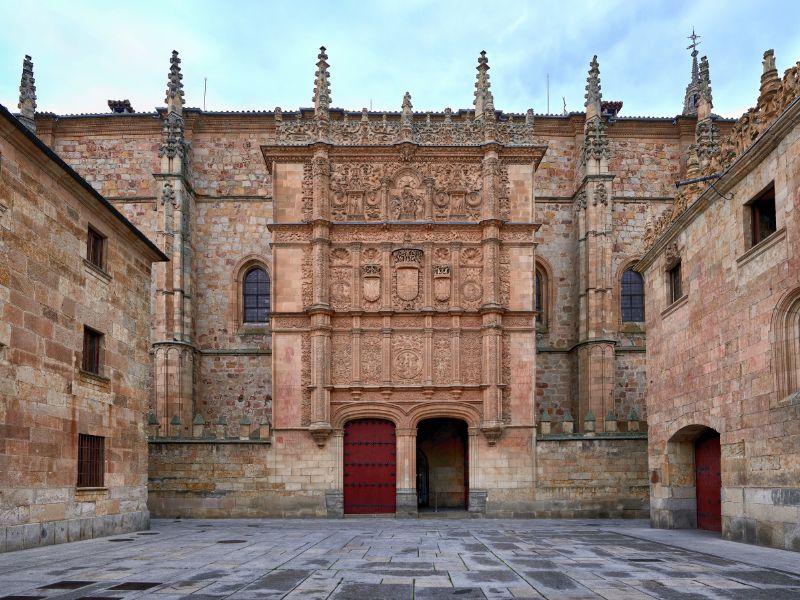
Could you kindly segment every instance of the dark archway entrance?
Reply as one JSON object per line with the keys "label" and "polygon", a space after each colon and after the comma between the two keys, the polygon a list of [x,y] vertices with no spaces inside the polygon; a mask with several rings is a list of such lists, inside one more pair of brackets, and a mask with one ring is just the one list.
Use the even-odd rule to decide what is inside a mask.
{"label": "dark archway entrance", "polygon": [[721,533],[721,459],[720,436],[718,432],[709,430],[695,441],[695,462],[697,513],[697,528]]}
{"label": "dark archway entrance", "polygon": [[441,509],[468,509],[469,481],[467,434],[467,424],[457,419],[441,418],[423,420],[418,424],[417,437],[417,495],[420,508]]}
{"label": "dark archway entrance", "polygon": [[344,514],[359,514],[392,513],[396,512],[396,437],[394,423],[379,419],[361,419],[345,423],[343,450]]}

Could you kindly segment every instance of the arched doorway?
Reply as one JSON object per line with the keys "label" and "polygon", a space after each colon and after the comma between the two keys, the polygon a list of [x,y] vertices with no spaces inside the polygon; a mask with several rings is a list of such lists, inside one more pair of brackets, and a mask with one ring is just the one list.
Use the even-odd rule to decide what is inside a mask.
{"label": "arched doorway", "polygon": [[[656,520],[658,526],[672,528],[697,528],[717,532],[721,532],[721,449],[719,432],[704,425],[694,424],[682,428],[671,437],[666,445],[665,462],[662,469],[663,478],[660,482],[660,508],[656,511],[663,514]],[[688,499],[694,499],[694,506],[687,505]]]}
{"label": "arched doorway", "polygon": [[467,424],[461,420],[446,418],[425,419],[419,423],[417,431],[417,497],[419,507],[423,509],[459,509],[463,510],[468,508],[469,478],[467,438]]}
{"label": "arched doorway", "polygon": [[344,429],[343,452],[343,474],[344,514],[356,514],[394,513],[396,509],[396,442],[395,425],[390,421],[379,419],[358,419],[346,423]]}
{"label": "arched doorway", "polygon": [[713,430],[708,430],[695,441],[695,475],[697,510],[697,528],[721,533],[721,458],[720,437],[719,433]]}

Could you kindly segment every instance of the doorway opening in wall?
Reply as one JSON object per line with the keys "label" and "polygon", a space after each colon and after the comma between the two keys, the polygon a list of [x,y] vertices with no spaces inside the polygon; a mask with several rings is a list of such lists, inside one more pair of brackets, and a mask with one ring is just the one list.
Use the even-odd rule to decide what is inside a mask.
{"label": "doorway opening in wall", "polygon": [[396,438],[395,425],[390,421],[379,419],[358,419],[346,423],[344,429],[343,452],[344,514],[371,514],[396,513]]}
{"label": "doorway opening in wall", "polygon": [[695,441],[695,471],[697,510],[697,528],[710,531],[721,532],[721,456],[720,437],[719,433],[713,430],[708,430]]}
{"label": "doorway opening in wall", "polygon": [[421,421],[417,429],[417,499],[420,512],[444,512],[463,511],[468,508],[469,485],[468,444],[467,424],[462,420],[447,418],[434,418]]}

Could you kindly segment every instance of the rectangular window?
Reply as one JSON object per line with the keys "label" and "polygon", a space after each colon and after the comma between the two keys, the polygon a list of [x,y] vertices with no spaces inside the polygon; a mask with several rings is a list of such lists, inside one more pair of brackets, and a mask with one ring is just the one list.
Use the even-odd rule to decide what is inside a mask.
{"label": "rectangular window", "polygon": [[104,256],[105,242],[106,238],[96,230],[90,226],[88,229],[87,240],[87,260],[93,265],[101,269],[104,269]]}
{"label": "rectangular window", "polygon": [[104,437],[84,434],[79,434],[78,439],[78,468],[77,487],[104,487],[104,473],[105,469],[104,460]]}
{"label": "rectangular window", "polygon": [[103,334],[100,333],[88,327],[84,327],[83,350],[83,354],[82,369],[87,372],[95,374],[101,374],[101,349]]}
{"label": "rectangular window", "polygon": [[673,303],[682,297],[681,265],[679,261],[675,266],[668,270],[667,275],[668,275],[669,297],[670,303]]}
{"label": "rectangular window", "polygon": [[749,203],[750,216],[751,220],[751,247],[756,245],[774,233],[777,229],[774,185],[771,185],[755,199]]}

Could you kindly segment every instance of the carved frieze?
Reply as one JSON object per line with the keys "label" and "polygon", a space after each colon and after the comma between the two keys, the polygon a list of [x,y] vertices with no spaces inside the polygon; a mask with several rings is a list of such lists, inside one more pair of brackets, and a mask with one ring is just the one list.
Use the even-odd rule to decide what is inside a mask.
{"label": "carved frieze", "polygon": [[481,336],[479,332],[463,332],[461,336],[460,345],[460,371],[463,383],[468,384],[481,384],[482,363],[481,358],[482,354],[481,349]]}
{"label": "carved frieze", "polygon": [[350,308],[352,296],[351,283],[352,267],[335,267],[330,269],[330,302],[332,307],[336,310],[346,310]]}
{"label": "carved frieze", "polygon": [[313,282],[312,259],[312,251],[310,246],[308,246],[303,248],[302,262],[301,267],[301,294],[303,306],[307,307],[311,305],[313,301]]}
{"label": "carved frieze", "polygon": [[350,350],[352,346],[350,335],[346,333],[341,334],[333,334],[331,341],[331,383],[334,385],[345,385],[350,383],[352,379],[352,367],[351,358],[352,354]]}
{"label": "carved frieze", "polygon": [[435,332],[433,338],[433,355],[432,359],[433,365],[433,379],[435,384],[448,384],[452,382],[452,345],[450,331],[446,332]]}
{"label": "carved frieze", "polygon": [[361,350],[361,379],[364,384],[377,384],[381,382],[382,378],[382,338],[380,334],[374,333],[364,333],[361,338],[360,344]]}
{"label": "carved frieze", "polygon": [[311,419],[311,341],[309,332],[302,333],[301,342],[301,421],[303,426],[309,426]]}

